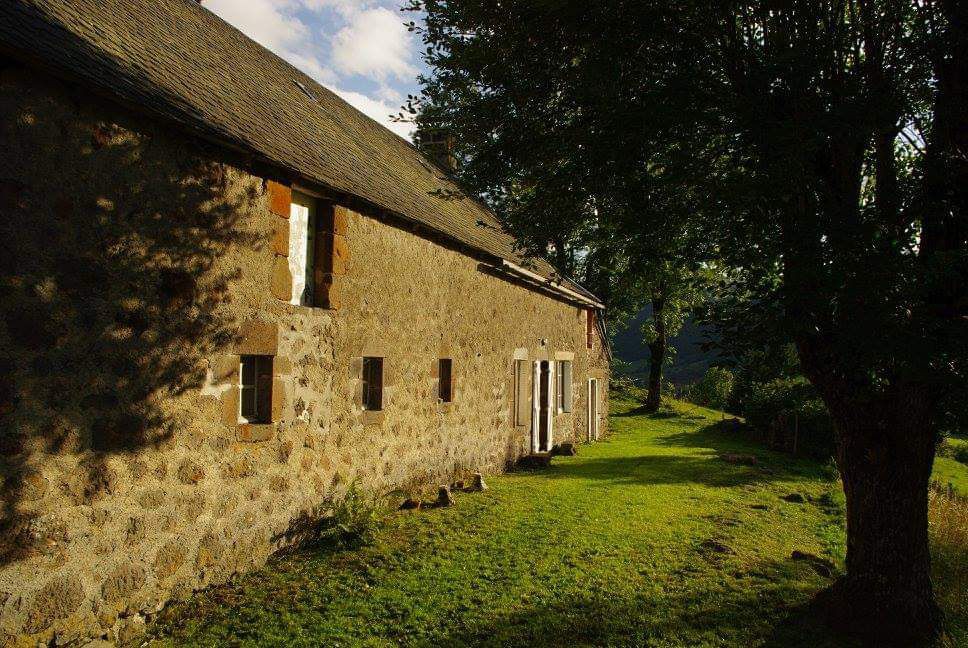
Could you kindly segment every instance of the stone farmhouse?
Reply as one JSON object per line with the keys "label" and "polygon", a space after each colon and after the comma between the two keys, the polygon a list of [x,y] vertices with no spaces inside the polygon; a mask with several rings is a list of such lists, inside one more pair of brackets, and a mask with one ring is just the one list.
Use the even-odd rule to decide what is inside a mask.
{"label": "stone farmhouse", "polygon": [[600,301],[541,260],[524,260],[493,214],[453,183],[447,170],[191,0],[6,0],[0,4],[0,461],[3,499],[0,532],[0,644],[127,639],[167,602],[262,564],[273,551],[298,541],[318,519],[324,504],[354,487],[383,493],[463,480],[473,472],[496,473],[526,456],[550,453],[557,444],[594,441],[604,430],[609,363]]}

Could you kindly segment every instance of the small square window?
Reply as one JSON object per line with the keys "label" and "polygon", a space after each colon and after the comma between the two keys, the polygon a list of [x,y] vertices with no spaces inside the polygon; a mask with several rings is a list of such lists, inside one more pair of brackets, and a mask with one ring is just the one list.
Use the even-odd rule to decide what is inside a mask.
{"label": "small square window", "polygon": [[272,373],[273,357],[265,355],[243,355],[240,359],[240,422],[247,423],[267,423],[271,422]]}
{"label": "small square window", "polygon": [[441,358],[438,364],[438,376],[439,380],[438,397],[440,402],[447,403],[452,402],[453,398],[453,386],[452,359],[445,359]]}
{"label": "small square window", "polygon": [[383,409],[383,358],[377,357],[364,357],[362,367],[362,402],[364,410],[375,411],[379,411]]}

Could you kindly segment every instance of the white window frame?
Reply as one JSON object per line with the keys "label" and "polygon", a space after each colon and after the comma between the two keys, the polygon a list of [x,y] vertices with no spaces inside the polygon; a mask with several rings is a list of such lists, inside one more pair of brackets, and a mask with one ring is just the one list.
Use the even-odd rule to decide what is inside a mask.
{"label": "white window frame", "polygon": [[[259,382],[260,366],[268,362],[268,376],[272,376],[272,356],[266,355],[240,355],[239,368],[239,406],[238,417],[240,423],[257,424],[264,424],[271,423],[271,379],[265,389],[269,390],[268,406],[269,411],[263,413],[258,410],[263,396]],[[255,412],[253,417],[247,417],[244,412],[245,393],[247,389],[252,390],[254,398],[253,404]],[[248,385],[245,381],[245,366],[247,361],[251,361],[253,365],[253,382]]]}
{"label": "white window frame", "polygon": [[599,414],[600,404],[599,397],[598,380],[594,378],[589,378],[587,384],[587,410],[586,423],[587,421],[586,433],[588,442],[598,441],[599,436]]}

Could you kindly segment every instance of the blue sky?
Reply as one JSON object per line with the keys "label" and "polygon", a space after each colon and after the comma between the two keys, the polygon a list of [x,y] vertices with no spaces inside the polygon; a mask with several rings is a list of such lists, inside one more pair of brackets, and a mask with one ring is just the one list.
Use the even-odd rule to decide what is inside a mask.
{"label": "blue sky", "polygon": [[408,93],[417,93],[416,76],[422,68],[419,38],[407,31],[404,22],[416,19],[415,14],[400,12],[401,0],[203,0],[202,5],[338,94],[357,108],[404,137],[410,138],[411,125],[390,122],[389,115],[398,112]]}

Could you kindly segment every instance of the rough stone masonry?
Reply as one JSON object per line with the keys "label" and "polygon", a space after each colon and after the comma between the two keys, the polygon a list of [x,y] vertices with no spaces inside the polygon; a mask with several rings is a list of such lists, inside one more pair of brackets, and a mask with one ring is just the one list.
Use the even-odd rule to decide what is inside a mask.
{"label": "rough stone masonry", "polygon": [[[587,348],[585,308],[485,271],[473,254],[335,196],[320,223],[324,264],[318,265],[321,307],[292,305],[288,242],[291,188],[285,177],[238,154],[228,153],[10,61],[0,63],[0,408],[3,509],[0,572],[0,644],[11,645],[131,639],[166,602],[263,564],[272,551],[295,542],[328,499],[340,497],[350,483],[379,492],[497,472],[532,448],[529,426],[514,424],[514,360],[571,360],[573,411],[554,414],[554,442],[586,441],[587,379],[598,378],[605,394],[607,360],[600,338]],[[240,356],[272,356],[269,423],[240,424]],[[364,356],[383,357],[382,412],[362,408],[361,362]],[[438,359],[452,359],[453,402],[438,402]]]}

